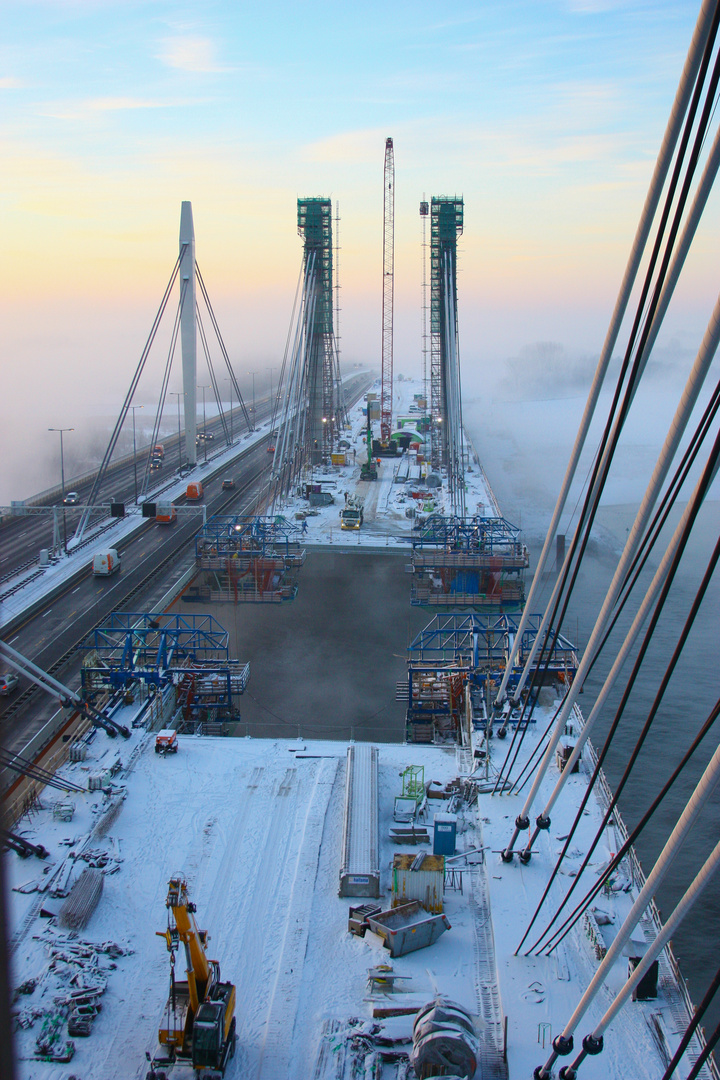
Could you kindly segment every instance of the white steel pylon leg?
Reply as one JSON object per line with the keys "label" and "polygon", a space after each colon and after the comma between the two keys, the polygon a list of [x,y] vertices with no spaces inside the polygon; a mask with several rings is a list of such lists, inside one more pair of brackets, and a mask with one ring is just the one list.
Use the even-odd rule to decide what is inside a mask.
{"label": "white steel pylon leg", "polygon": [[189,464],[196,465],[196,408],[197,362],[196,297],[195,242],[191,202],[183,201],[181,206],[180,241],[180,251],[181,259],[179,272],[181,292],[181,339],[185,427],[185,457]]}

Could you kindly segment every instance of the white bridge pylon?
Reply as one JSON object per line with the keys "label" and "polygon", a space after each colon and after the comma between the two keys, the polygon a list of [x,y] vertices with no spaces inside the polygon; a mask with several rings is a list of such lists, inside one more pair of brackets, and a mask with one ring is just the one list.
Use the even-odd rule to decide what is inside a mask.
{"label": "white bridge pylon", "polygon": [[185,457],[188,464],[195,465],[197,461],[196,450],[197,349],[197,328],[195,238],[191,202],[183,201],[181,207],[180,234],[180,262],[181,314],[180,318],[185,430]]}

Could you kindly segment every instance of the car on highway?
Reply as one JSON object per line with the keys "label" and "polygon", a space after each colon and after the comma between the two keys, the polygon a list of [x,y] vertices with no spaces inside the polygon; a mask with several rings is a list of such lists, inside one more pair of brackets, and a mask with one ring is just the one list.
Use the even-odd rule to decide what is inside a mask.
{"label": "car on highway", "polygon": [[63,501],[64,505],[75,505],[79,503],[79,493],[72,491],[66,494]]}
{"label": "car on highway", "polygon": [[8,673],[6,674],[0,675],[0,695],[7,696],[18,687],[18,676],[14,673]]}
{"label": "car on highway", "polygon": [[159,470],[162,466],[163,462],[161,458],[157,457],[151,458],[150,469],[153,470]]}
{"label": "car on highway", "polygon": [[227,479],[223,479],[221,486],[222,490],[227,490],[235,488],[235,483],[234,479],[230,478],[225,478]]}

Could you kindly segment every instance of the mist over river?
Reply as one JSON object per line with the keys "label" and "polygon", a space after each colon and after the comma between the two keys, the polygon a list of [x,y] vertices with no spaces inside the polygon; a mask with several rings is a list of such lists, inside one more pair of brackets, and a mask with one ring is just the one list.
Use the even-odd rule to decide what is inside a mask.
{"label": "mist over river", "polygon": [[[531,554],[531,572],[536,565],[586,397],[537,400],[505,399],[481,390],[464,400],[464,422],[506,519],[521,527]],[[708,715],[718,696],[720,664],[720,582],[716,571],[649,737],[620,800],[621,811],[629,829],[636,824]],[[672,411],[664,400],[635,437],[629,436],[621,448],[562,629],[582,649],[587,642],[658,453],[658,436]],[[720,530],[720,503],[716,487],[703,508],[604,767],[612,787],[621,775],[662,678]],[[720,883],[711,882],[674,940],[674,947],[696,1005],[701,1000],[718,966],[720,930]],[[719,740],[715,728],[635,845],[647,875]],[[716,790],[657,897],[662,914],[668,915],[717,841],[720,818],[720,793]],[[623,614],[604,653],[588,679],[579,702],[586,717],[631,619]],[[591,437],[560,530],[570,538],[575,524],[568,517],[575,510],[597,440]],[[592,736],[598,750],[613,719],[621,691],[615,691]],[[664,548],[664,543],[651,558],[638,590],[642,596]],[[709,1034],[720,1019],[720,1002],[706,1016],[704,1025]],[[541,610],[555,581],[553,573],[545,577]],[[620,677],[621,689],[633,666],[630,659]],[[671,528],[676,524],[685,502],[671,518]]]}

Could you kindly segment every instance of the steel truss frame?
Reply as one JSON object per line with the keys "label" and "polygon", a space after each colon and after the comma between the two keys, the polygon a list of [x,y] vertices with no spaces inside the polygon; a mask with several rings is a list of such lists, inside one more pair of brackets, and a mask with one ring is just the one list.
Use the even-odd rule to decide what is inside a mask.
{"label": "steel truss frame", "polygon": [[524,599],[524,572],[529,564],[529,552],[519,538],[520,530],[502,517],[468,517],[432,515],[417,536],[412,537],[412,565],[411,604],[424,606],[473,607],[489,610],[520,610]]}
{"label": "steel truss frame", "polygon": [[211,518],[196,537],[195,549],[197,568],[209,572],[207,580],[217,585],[214,594],[211,586],[199,589],[197,598],[218,599],[224,597],[235,602],[280,602],[294,599],[298,588],[297,577],[306,557],[306,551],[299,546],[300,528],[281,516],[269,517],[224,516]]}
{"label": "steel truss frame", "polygon": [[[520,617],[505,613],[494,615],[455,612],[437,615],[416,637],[408,647],[408,664],[410,669],[424,667],[434,670],[440,667],[484,679],[488,674],[503,672],[519,627]],[[549,678],[554,680],[558,673],[573,675],[577,665],[575,646],[560,633],[549,662]],[[530,615],[521,639],[517,660],[513,669],[519,678],[524,662],[538,633],[542,620],[541,614]],[[554,633],[551,628],[547,639],[552,640]]]}
{"label": "steel truss frame", "polygon": [[431,299],[430,322],[430,366],[431,462],[434,469],[446,468],[454,512],[464,515],[464,470],[457,313],[457,239],[463,232],[464,203],[462,197],[439,196],[431,199]]}

